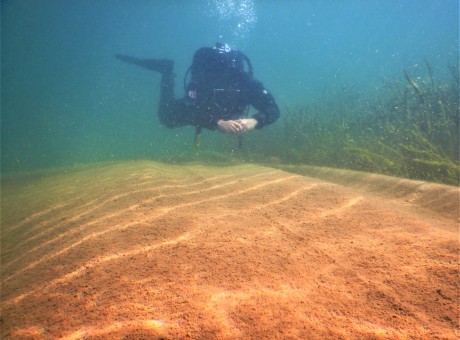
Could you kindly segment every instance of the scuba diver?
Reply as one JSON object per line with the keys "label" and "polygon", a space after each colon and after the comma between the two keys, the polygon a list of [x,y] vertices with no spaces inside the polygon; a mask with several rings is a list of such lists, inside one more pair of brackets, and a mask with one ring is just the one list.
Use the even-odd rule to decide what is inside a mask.
{"label": "scuba diver", "polygon": [[[188,69],[184,78],[185,97],[175,100],[174,89],[174,81],[175,75],[173,71],[174,61],[167,59],[141,59],[116,53],[115,57],[121,61],[136,65],[161,74],[161,91],[158,114],[161,124],[169,128],[174,128],[184,126],[196,126],[196,139],[202,128],[214,130],[229,134],[240,135],[255,128],[259,129],[276,121],[280,117],[280,112],[272,94],[265,89],[262,83],[254,78],[251,62],[246,55],[237,50],[233,50],[226,44],[217,43],[213,48],[205,47],[199,49],[195,52],[192,65]],[[249,106],[253,106],[258,112],[251,117],[247,117]]]}

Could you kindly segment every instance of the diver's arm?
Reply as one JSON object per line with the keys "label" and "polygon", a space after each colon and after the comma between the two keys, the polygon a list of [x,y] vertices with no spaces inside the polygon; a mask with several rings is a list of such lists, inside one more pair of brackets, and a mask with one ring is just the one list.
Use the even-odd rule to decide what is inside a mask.
{"label": "diver's arm", "polygon": [[280,110],[273,97],[263,86],[261,82],[251,79],[247,88],[247,102],[251,104],[258,112],[249,118],[234,120],[219,120],[215,123],[217,128],[221,132],[231,134],[239,134],[247,132],[254,129],[259,129],[276,121],[280,116]]}
{"label": "diver's arm", "polygon": [[249,86],[250,103],[258,112],[251,117],[257,121],[255,128],[259,129],[267,125],[274,123],[280,116],[280,112],[279,108],[274,99],[273,95],[265,89],[261,82],[256,80],[252,80]]}

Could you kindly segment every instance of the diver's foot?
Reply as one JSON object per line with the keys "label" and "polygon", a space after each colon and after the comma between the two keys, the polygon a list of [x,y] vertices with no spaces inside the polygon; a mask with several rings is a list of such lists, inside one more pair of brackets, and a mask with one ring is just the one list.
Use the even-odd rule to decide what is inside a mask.
{"label": "diver's foot", "polygon": [[172,60],[166,59],[143,59],[137,64],[147,69],[161,73],[163,75],[169,75],[173,73],[173,69],[174,63]]}
{"label": "diver's foot", "polygon": [[141,59],[129,56],[117,54],[116,53],[115,57],[120,60],[126,62],[140,66],[149,70],[161,73],[163,75],[172,75],[173,73],[174,61],[167,59]]}

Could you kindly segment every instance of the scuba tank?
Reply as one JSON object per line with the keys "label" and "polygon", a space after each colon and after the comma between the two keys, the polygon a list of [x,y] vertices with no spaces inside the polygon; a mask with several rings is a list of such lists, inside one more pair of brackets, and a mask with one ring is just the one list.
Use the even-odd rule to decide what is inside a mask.
{"label": "scuba tank", "polygon": [[[200,88],[206,82],[214,83],[216,78],[224,76],[229,76],[244,72],[253,77],[253,69],[249,58],[242,52],[237,50],[233,50],[226,44],[217,43],[213,48],[203,47],[196,51],[194,55],[192,65],[188,68],[184,77],[184,87],[186,94],[192,85],[198,85]],[[248,71],[245,70],[245,65],[247,65]]]}

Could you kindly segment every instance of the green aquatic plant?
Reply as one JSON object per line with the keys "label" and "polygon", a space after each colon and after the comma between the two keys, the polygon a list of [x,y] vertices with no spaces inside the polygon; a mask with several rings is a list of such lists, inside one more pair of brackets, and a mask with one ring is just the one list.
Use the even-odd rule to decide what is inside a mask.
{"label": "green aquatic plant", "polygon": [[384,83],[383,90],[375,100],[360,100],[355,96],[350,96],[349,89],[344,89],[332,99],[295,108],[286,107],[281,122],[272,128],[266,139],[261,142],[264,147],[259,147],[258,154],[267,157],[273,156],[287,163],[304,164],[352,169],[458,185],[460,172],[459,153],[459,87],[458,66],[449,65],[449,69],[452,74],[452,82],[442,82],[436,79],[433,68],[425,61],[425,75],[416,77],[407,70],[403,70],[403,78]]}

